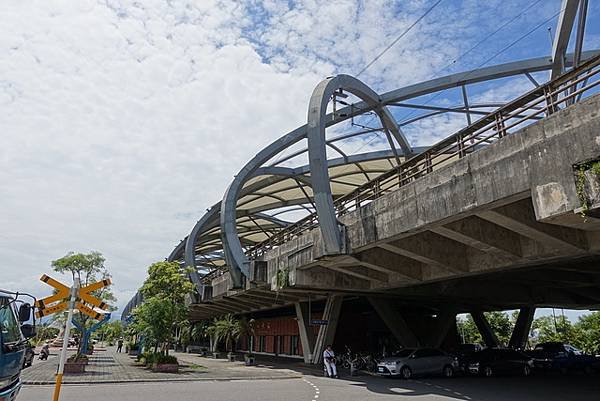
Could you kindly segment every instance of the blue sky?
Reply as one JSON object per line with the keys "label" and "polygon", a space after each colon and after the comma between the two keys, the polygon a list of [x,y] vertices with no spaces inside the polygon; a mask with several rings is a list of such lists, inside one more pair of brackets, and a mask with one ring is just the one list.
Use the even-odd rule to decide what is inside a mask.
{"label": "blue sky", "polygon": [[[51,0],[43,1],[0,1],[0,129],[3,145],[0,149],[0,211],[0,257],[5,263],[2,287],[44,295],[47,290],[37,279],[49,270],[50,261],[72,251],[103,251],[114,279],[119,305],[124,305],[143,281],[147,265],[165,258],[207,207],[219,200],[234,174],[263,146],[305,122],[308,100],[315,85],[324,77],[339,73],[356,74],[431,5],[432,1],[339,0],[319,1],[214,1]],[[522,0],[460,1],[445,0],[359,78],[380,92],[480,66],[497,53],[486,65],[550,54],[549,26],[554,31],[561,0],[526,1]],[[510,99],[531,86],[523,77],[469,88],[469,95],[481,99]],[[415,144],[429,144],[452,132],[459,122],[446,117],[406,130]],[[600,48],[600,3],[590,1],[585,48]],[[458,100],[458,91],[447,91],[431,104],[452,104]],[[537,26],[533,32],[503,52],[504,48]],[[513,21],[472,49],[478,43],[514,17]],[[407,111],[398,110],[395,115],[401,120]],[[350,144],[355,149],[366,144]]]}

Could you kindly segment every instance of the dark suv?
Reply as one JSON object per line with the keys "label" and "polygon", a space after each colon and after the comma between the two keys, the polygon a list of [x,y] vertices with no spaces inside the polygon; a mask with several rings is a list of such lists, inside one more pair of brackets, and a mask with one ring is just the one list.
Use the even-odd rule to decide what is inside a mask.
{"label": "dark suv", "polygon": [[528,353],[533,359],[535,368],[540,370],[549,371],[557,371],[565,374],[572,371],[582,371],[589,374],[596,370],[600,370],[600,358],[585,354],[580,350],[568,344],[557,342],[547,342],[536,345],[533,351]]}

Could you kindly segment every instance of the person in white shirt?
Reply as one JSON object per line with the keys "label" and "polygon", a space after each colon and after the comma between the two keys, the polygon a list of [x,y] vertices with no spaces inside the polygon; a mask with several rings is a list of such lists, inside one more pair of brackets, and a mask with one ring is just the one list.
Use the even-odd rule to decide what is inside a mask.
{"label": "person in white shirt", "polygon": [[333,377],[337,378],[338,377],[337,372],[335,361],[335,356],[334,352],[331,347],[331,345],[327,345],[323,353],[323,358],[327,373],[329,377]]}

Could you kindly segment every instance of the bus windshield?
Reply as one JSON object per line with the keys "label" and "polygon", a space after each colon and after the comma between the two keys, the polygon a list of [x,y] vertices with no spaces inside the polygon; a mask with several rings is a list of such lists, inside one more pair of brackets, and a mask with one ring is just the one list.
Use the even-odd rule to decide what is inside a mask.
{"label": "bus windshield", "polygon": [[12,306],[7,298],[0,297],[0,337],[3,343],[8,343],[17,342],[21,340],[20,330],[13,311]]}

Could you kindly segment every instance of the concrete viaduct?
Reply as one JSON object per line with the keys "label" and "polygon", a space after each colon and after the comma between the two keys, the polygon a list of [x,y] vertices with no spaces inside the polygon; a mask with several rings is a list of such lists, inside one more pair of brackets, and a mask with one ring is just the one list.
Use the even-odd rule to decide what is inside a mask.
{"label": "concrete viaduct", "polygon": [[[515,329],[508,345],[518,348],[524,347],[536,307],[598,308],[600,304],[600,178],[596,173],[600,159],[600,57],[597,51],[583,52],[579,36],[574,54],[565,53],[580,2],[565,0],[551,56],[488,67],[426,81],[379,95],[355,77],[343,75],[328,78],[316,86],[309,104],[307,123],[262,149],[236,176],[220,202],[211,207],[167,258],[196,268],[190,278],[199,290],[190,297],[190,319],[203,320],[227,313],[244,314],[281,310],[294,311],[305,362],[318,363],[323,345],[333,342],[344,301],[355,296],[366,300],[400,345],[443,346],[456,329],[456,314],[471,313],[487,345],[499,344],[485,317],[483,311],[520,309]],[[413,124],[446,113],[465,115],[464,128],[430,147],[412,147],[404,132]],[[469,101],[467,87],[520,75],[528,77],[533,88],[511,102],[479,103]],[[454,88],[461,90],[462,104],[455,107],[441,107],[410,103],[410,99]],[[343,141],[361,139],[377,133],[387,148],[365,153],[349,154],[343,150]],[[311,304],[320,304],[319,317],[329,323],[316,330],[311,326]],[[417,117],[398,120],[393,110],[407,108],[424,112]],[[124,317],[143,300],[138,293],[125,308]],[[532,74],[550,71],[550,80],[540,84]],[[576,31],[582,30],[586,18],[582,18]]]}

